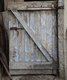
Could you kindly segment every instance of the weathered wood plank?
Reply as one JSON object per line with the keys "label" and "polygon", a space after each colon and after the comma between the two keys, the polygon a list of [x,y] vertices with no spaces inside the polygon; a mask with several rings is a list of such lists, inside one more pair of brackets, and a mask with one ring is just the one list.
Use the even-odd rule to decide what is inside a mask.
{"label": "weathered wood plank", "polygon": [[[53,60],[52,56],[49,54],[49,53],[40,43],[35,37],[36,37],[33,33],[31,29],[27,26],[23,18],[22,20],[20,14],[16,11],[12,11],[12,12],[18,20],[22,25],[27,32],[36,44],[41,51],[45,57],[45,58],[47,61],[51,61],[51,58]],[[46,52],[47,52],[47,53],[46,54]]]}
{"label": "weathered wood plank", "polygon": [[[35,35],[38,37],[36,37],[39,42],[41,43],[41,14],[40,13],[42,12],[37,11],[33,11],[34,17],[33,15],[34,19],[33,18],[34,22],[35,23],[33,23],[35,27],[33,30],[35,31]],[[44,57],[41,52],[35,44],[35,55],[36,61],[41,63],[42,61],[46,61]],[[32,13],[31,12],[31,14],[32,14]],[[32,26],[32,25],[31,24],[31,26]]]}
{"label": "weathered wood plank", "polygon": [[[50,55],[52,55],[55,60],[57,60],[57,57],[56,59],[57,55],[57,51],[56,53],[57,49],[56,44],[57,44],[56,37],[56,19],[55,12],[53,11],[46,11],[46,14],[43,10],[41,13],[41,23],[42,29],[41,27],[42,31],[41,34],[42,32],[42,44],[48,51]],[[48,23],[49,23],[49,24],[48,25]]]}
{"label": "weathered wood plank", "polygon": [[[34,52],[34,43],[28,34],[27,33],[29,40],[29,50],[28,55],[30,59],[29,61],[31,62],[34,61],[32,56],[35,55]],[[28,20],[27,18],[28,23],[27,23],[30,29],[31,28],[32,29],[30,25],[30,13],[28,11],[27,16]],[[25,11],[25,13],[26,13],[26,12]]]}
{"label": "weathered wood plank", "polygon": [[[26,31],[24,30],[25,31],[24,36],[25,34],[25,38],[24,42],[25,40],[24,46],[25,44],[24,48],[25,46],[25,62],[30,62],[31,60],[31,55],[30,57],[31,53],[30,51],[31,49],[30,44],[31,46],[30,41],[30,39],[28,38],[30,38]],[[22,19],[23,17],[25,21],[28,26],[29,26],[29,13],[24,11],[23,13],[22,11]],[[29,64],[28,63],[28,65],[29,65]]]}
{"label": "weathered wood plank", "polygon": [[55,9],[54,5],[55,6],[56,5],[56,1],[35,1],[33,2],[9,2],[7,8],[9,10],[15,10],[13,9],[18,10],[48,10]]}
{"label": "weathered wood plank", "polygon": [[45,74],[43,75],[49,74],[47,75],[52,75],[53,74],[53,76],[55,74],[56,76],[56,71],[55,69],[53,70],[55,73],[54,74],[52,73],[52,70],[48,69],[43,70],[45,69],[41,70],[43,69],[39,70],[35,69],[37,70],[34,69],[30,70],[29,69],[25,70],[16,70],[12,69],[14,70],[10,70],[11,75],[20,75],[25,74],[23,75],[28,74],[28,75],[31,74],[29,75],[33,74],[37,75],[41,75]]}
{"label": "weathered wood plank", "polygon": [[[42,69],[45,69],[45,67],[43,68],[43,66],[41,67],[40,65],[39,67],[34,67],[37,64],[38,66],[39,64],[47,64],[46,61],[41,51],[39,50],[39,48],[36,46],[36,44],[34,43],[34,41],[32,41],[32,39],[29,34],[27,33],[27,31],[25,30],[24,26],[22,26],[22,24],[20,24],[20,22],[18,21],[18,19],[15,18],[15,16],[12,13],[9,12],[11,14],[11,17],[14,17],[12,19],[15,18],[14,20],[14,22],[12,22],[12,26],[10,27],[10,31],[14,31],[15,32],[14,34],[13,33],[9,33],[12,34],[12,36],[14,36],[15,35],[16,36],[16,39],[15,40],[13,39],[14,41],[11,41],[14,42],[11,44],[13,46],[14,45],[14,47],[13,48],[16,46],[17,48],[19,50],[17,51],[19,56],[17,61],[15,60],[17,58],[17,56],[15,58],[13,58],[13,62],[10,62],[10,69],[41,69],[42,68]],[[21,16],[21,20],[23,21],[24,20],[25,24],[28,29],[28,31],[30,29],[30,31],[33,31],[31,32],[33,36],[34,35],[35,39],[39,42],[38,44],[42,45],[44,49],[44,47],[46,48],[50,55],[56,60],[56,58],[54,58],[54,53],[57,53],[52,50],[55,48],[55,45],[57,45],[55,44],[55,36],[53,37],[54,34],[56,33],[54,32],[55,30],[53,30],[55,28],[55,24],[57,24],[55,23],[55,14],[54,14],[54,11],[19,11],[19,14]],[[54,62],[52,59],[51,62],[47,62],[51,64]],[[51,69],[54,69],[54,66],[51,66]],[[19,67],[19,65],[23,65]],[[52,49],[53,46],[54,46],[54,48]],[[13,26],[13,23],[14,23],[14,26]],[[13,54],[16,52],[13,52]],[[11,37],[12,39],[13,37]],[[54,40],[54,42],[52,40]],[[17,42],[17,44],[15,42]],[[15,45],[13,43],[15,43]],[[46,44],[48,45],[46,46]],[[55,63],[54,64],[56,66]],[[10,21],[11,24],[11,21]],[[47,24],[50,23],[50,24]],[[51,18],[49,19],[49,18]],[[48,33],[48,32],[50,32]],[[35,35],[37,35],[35,36]],[[48,43],[50,43],[48,44]],[[48,54],[46,53],[46,54]],[[20,64],[18,65],[18,64]],[[21,22],[22,23],[22,22]],[[16,27],[17,26],[17,27]],[[18,35],[18,36],[17,36]],[[23,37],[23,38],[22,37]],[[22,38],[22,39],[21,39]],[[54,39],[53,38],[54,38]],[[17,41],[16,41],[17,40]],[[10,42],[11,43],[11,42]],[[53,53],[54,52],[54,53]],[[11,53],[12,54],[12,53]],[[13,57],[13,56],[12,56]],[[49,65],[48,66],[49,66]]]}
{"label": "weathered wood plank", "polygon": [[54,12],[53,15],[54,16],[52,20],[53,25],[52,28],[52,55],[57,62],[57,32],[56,21],[55,17],[56,18],[55,13]]}
{"label": "weathered wood plank", "polygon": [[18,62],[18,44],[17,31],[15,30],[11,30],[10,33],[10,44],[11,42],[10,47],[10,62],[14,62],[12,61],[17,62]]}
{"label": "weathered wood plank", "polygon": [[[53,23],[52,22],[53,15],[52,17],[51,11],[46,12],[48,11],[44,12],[45,11],[41,12],[41,23],[42,29],[41,27],[42,32],[41,30],[42,36],[42,46],[43,44],[44,48],[45,46],[48,51],[51,56],[52,54],[52,30],[51,32],[52,28],[53,24],[52,26]],[[49,14],[49,15],[48,16],[48,14]],[[49,24],[48,25],[48,23],[49,23]]]}
{"label": "weathered wood plank", "polygon": [[17,44],[18,48],[18,54],[19,58],[18,56],[18,62],[23,62],[24,60],[25,50],[24,45],[25,43],[24,38],[25,40],[24,36],[25,37],[24,35],[25,31],[21,29],[16,31],[18,32],[17,40],[18,38],[18,46]]}
{"label": "weathered wood plank", "polygon": [[[10,69],[56,69],[56,63],[55,63],[55,67],[54,68],[52,67],[53,64],[52,64],[52,62],[44,62],[43,60],[41,63],[40,62],[36,62],[34,63],[34,62],[19,62],[19,65],[18,64],[17,62],[14,63],[15,64],[11,63]],[[50,67],[49,65],[51,65]],[[46,65],[48,65],[46,66]],[[19,66],[20,65],[20,66]],[[48,67],[47,67],[48,66]]]}

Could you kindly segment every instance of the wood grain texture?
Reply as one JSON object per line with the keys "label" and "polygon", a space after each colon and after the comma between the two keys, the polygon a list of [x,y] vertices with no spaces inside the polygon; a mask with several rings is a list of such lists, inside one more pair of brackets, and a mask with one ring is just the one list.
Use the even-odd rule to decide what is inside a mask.
{"label": "wood grain texture", "polygon": [[9,2],[7,6],[7,9],[10,10],[47,10],[48,9],[49,10],[54,9],[56,5],[56,1],[36,1],[32,2],[34,1],[28,2],[22,2],[18,1],[20,2]]}
{"label": "wood grain texture", "polygon": [[[20,23],[24,28],[29,35],[33,40],[42,53],[47,61],[51,61],[51,59],[55,61],[53,57],[51,56],[53,55],[50,55],[46,48],[41,45],[39,41],[40,40],[37,40],[36,36],[32,31],[32,29],[31,29],[27,26],[25,20],[24,22],[24,18],[21,19],[21,15],[17,12],[19,11],[13,11],[11,10],[15,17],[17,18]],[[46,54],[46,52],[47,52],[47,53]]]}
{"label": "wood grain texture", "polygon": [[[11,38],[10,37],[10,41],[12,41],[12,43],[10,42],[11,45],[10,50],[12,46],[13,49],[14,41],[11,40],[15,34],[16,38],[15,36],[15,47],[17,47],[16,54],[20,55],[19,56],[17,61],[13,61],[12,59],[12,63],[10,60],[10,69],[35,69],[39,68],[37,69],[43,68],[43,66],[43,65],[47,64],[47,62],[44,56],[43,57],[42,53],[34,42],[33,39],[33,38],[30,37],[30,33],[29,35],[27,30],[29,30],[32,35],[34,35],[34,38],[36,38],[36,39],[39,43],[37,44],[39,44],[46,48],[51,56],[56,60],[56,46],[55,48],[56,44],[55,44],[56,42],[55,41],[56,37],[55,36],[53,38],[53,35],[55,35],[56,32],[55,30],[56,26],[56,22],[55,15],[54,11],[19,11],[18,13],[20,14],[21,18],[21,20],[23,19],[26,27],[26,30],[23,24],[20,24],[20,23],[14,16],[14,14],[13,16],[11,12],[10,14],[8,15],[12,17],[13,20],[15,18],[16,20],[16,22],[14,22],[15,20],[13,21],[12,26],[11,28],[10,26],[10,31],[11,33],[9,34],[13,34]],[[42,66],[36,68],[35,66],[34,68],[34,65],[38,65],[38,64],[42,65]],[[53,60],[50,62],[48,62],[50,64],[54,63],[53,62]],[[12,21],[11,19],[9,22],[10,24]],[[13,31],[15,31],[14,35],[13,33],[12,30]],[[19,65],[23,65],[21,66],[19,68]],[[14,51],[13,54],[15,54]],[[45,56],[47,54],[46,52]],[[47,59],[49,59],[48,56]],[[23,23],[22,21],[20,22]],[[12,27],[14,27],[15,25],[15,28]],[[54,65],[56,66],[55,63]],[[11,51],[13,51],[12,49]],[[10,54],[12,54],[11,52]],[[13,24],[14,23],[14,26]],[[11,29],[12,28],[14,29]],[[16,57],[17,59],[17,56]],[[53,69],[53,66],[52,67]],[[45,67],[44,68],[45,70]]]}

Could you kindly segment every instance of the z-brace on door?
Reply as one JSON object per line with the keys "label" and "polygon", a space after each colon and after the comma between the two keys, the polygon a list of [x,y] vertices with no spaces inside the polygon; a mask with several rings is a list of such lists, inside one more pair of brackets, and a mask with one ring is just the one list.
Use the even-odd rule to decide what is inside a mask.
{"label": "z-brace on door", "polygon": [[[57,44],[56,27],[56,15],[54,6],[52,9],[51,5],[54,3],[52,2],[35,2],[37,3],[33,2],[29,2],[29,3],[24,2],[24,3],[21,4],[21,3],[10,5],[9,9],[11,9],[11,11],[9,11],[9,20],[10,36],[10,70],[12,71],[14,70],[19,71],[14,74],[20,73],[18,74],[56,74],[57,62]],[[12,9],[14,5],[15,8],[16,6],[16,9]],[[34,5],[34,7],[31,6]],[[44,7],[39,7],[42,6]]]}

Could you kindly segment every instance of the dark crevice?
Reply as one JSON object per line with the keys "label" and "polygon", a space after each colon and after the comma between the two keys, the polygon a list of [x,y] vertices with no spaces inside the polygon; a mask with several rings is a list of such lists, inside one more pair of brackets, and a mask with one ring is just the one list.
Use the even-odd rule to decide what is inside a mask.
{"label": "dark crevice", "polygon": [[4,10],[4,0],[0,0],[0,12],[3,12]]}
{"label": "dark crevice", "polygon": [[23,0],[26,1],[57,1],[55,0]]}

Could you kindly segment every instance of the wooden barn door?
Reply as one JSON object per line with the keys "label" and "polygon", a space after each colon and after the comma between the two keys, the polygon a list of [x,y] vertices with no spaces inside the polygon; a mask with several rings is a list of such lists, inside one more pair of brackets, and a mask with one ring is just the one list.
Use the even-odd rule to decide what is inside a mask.
{"label": "wooden barn door", "polygon": [[[22,11],[20,6],[16,7],[18,8],[17,10],[13,10],[9,11],[9,21],[10,37],[10,69],[13,75],[14,73],[17,74],[56,74],[57,62],[57,44],[56,27],[56,16],[55,9],[50,7],[49,9],[47,8],[38,8],[39,4],[36,8],[34,7],[31,8],[30,3],[26,4],[25,2],[23,6],[23,3],[22,6]],[[49,3],[49,5],[50,5],[54,4],[52,2],[48,3],[47,1],[47,7]],[[25,5],[28,6],[29,4],[29,8],[25,8],[24,5]],[[44,7],[45,1],[43,4],[43,2],[39,5],[43,5]],[[15,5],[14,3],[14,6],[17,6],[17,4]],[[37,4],[39,3],[35,4],[35,7]],[[12,5],[11,9],[13,7]],[[20,7],[20,11],[19,9]]]}

